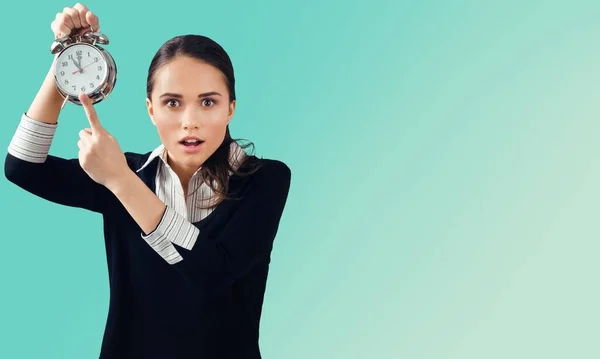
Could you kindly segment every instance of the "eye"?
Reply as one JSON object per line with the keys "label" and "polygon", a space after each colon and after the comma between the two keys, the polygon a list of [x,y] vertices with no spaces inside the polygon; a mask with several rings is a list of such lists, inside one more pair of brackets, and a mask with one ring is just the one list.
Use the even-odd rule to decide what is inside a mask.
{"label": "eye", "polygon": [[207,101],[211,103],[211,105],[205,107],[210,107],[215,105],[216,103],[216,101],[210,98],[207,98],[202,101],[203,106],[204,105],[205,105]]}
{"label": "eye", "polygon": [[174,103],[178,103],[178,101],[173,99],[169,99],[165,101],[164,104],[168,107],[174,107],[176,106],[171,106],[168,104]]}

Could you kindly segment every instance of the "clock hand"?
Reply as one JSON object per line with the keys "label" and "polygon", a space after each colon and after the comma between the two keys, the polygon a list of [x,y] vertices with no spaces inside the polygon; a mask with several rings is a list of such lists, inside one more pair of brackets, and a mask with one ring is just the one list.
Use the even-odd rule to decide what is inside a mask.
{"label": "clock hand", "polygon": [[82,73],[85,68],[90,66],[91,65],[92,65],[97,62],[96,61],[92,61],[92,62],[83,67],[81,67],[76,71],[72,73],[74,74],[78,72]]}
{"label": "clock hand", "polygon": [[77,72],[81,72],[82,70],[80,65],[73,59],[72,60],[74,64],[77,68],[79,70],[77,70],[71,73],[73,74],[73,75],[77,73]]}
{"label": "clock hand", "polygon": [[73,58],[72,57],[72,60],[74,64],[78,69],[78,71],[72,73],[74,74],[82,69],[81,68],[80,64],[77,64]]}
{"label": "clock hand", "polygon": [[92,64],[96,63],[96,61],[92,61],[92,62],[81,68],[81,70],[86,69],[84,68],[91,66],[89,65],[94,65]]}

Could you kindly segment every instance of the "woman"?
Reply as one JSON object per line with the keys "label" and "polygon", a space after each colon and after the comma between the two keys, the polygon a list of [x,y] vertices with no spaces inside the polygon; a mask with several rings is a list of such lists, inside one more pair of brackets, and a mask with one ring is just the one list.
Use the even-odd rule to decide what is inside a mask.
{"label": "woman", "polygon": [[[244,148],[230,137],[228,125],[235,111],[234,73],[229,57],[219,45],[206,37],[189,35],[176,37],[166,42],[158,51],[150,65],[147,84],[147,110],[162,142],[161,146],[145,154],[122,152],[118,143],[103,127],[88,97],[79,96],[91,127],[80,131],[79,156],[75,159],[62,159],[48,154],[63,99],[55,87],[51,69],[28,111],[24,114],[8,149],[5,162],[5,175],[11,182],[36,195],[59,204],[82,208],[102,214],[110,285],[109,311],[99,358],[261,358],[258,342],[260,316],[273,243],[289,191],[291,171],[282,161],[259,158],[245,153]],[[100,28],[98,18],[81,3],[58,14],[51,26],[56,37],[77,34]]]}

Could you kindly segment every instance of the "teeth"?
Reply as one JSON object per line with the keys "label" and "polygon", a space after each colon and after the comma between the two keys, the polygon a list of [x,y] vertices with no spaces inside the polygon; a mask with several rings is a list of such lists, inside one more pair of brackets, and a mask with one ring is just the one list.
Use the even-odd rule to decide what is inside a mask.
{"label": "teeth", "polygon": [[184,143],[189,143],[187,144],[196,143],[201,142],[198,140],[185,140]]}

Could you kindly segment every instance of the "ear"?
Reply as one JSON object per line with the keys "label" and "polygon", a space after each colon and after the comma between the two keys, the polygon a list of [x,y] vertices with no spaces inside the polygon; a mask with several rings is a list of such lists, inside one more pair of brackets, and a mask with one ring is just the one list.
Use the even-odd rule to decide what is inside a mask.
{"label": "ear", "polygon": [[153,106],[151,100],[147,98],[146,101],[146,105],[149,117],[150,117],[152,122],[155,127],[156,125],[156,124],[154,116]]}
{"label": "ear", "polygon": [[228,124],[229,124],[235,112],[236,100],[232,100],[229,105],[228,120]]}

